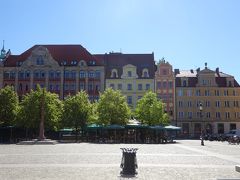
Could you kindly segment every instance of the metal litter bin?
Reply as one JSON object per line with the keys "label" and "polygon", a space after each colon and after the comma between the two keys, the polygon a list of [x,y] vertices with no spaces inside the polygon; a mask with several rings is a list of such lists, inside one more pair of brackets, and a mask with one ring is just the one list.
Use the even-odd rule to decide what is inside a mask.
{"label": "metal litter bin", "polygon": [[124,175],[131,176],[135,176],[137,173],[136,169],[138,168],[136,156],[136,151],[139,149],[135,148],[119,148],[121,149],[123,154],[122,155],[122,159],[120,167],[122,168],[122,171],[120,173],[123,177]]}

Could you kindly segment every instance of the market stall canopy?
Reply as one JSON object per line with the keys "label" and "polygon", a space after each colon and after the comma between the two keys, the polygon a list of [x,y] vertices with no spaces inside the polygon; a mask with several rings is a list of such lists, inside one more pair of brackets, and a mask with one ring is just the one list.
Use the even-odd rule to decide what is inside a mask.
{"label": "market stall canopy", "polygon": [[181,127],[174,126],[172,125],[168,125],[170,126],[165,126],[164,129],[168,130],[172,130],[176,131],[181,130]]}

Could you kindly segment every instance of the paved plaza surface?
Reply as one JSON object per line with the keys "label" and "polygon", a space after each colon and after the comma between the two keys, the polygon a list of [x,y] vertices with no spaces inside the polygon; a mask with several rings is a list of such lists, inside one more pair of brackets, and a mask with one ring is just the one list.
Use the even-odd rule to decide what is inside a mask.
{"label": "paved plaza surface", "polygon": [[[205,141],[205,146],[200,146],[200,140],[178,140],[177,143],[171,144],[93,144],[89,143],[67,144],[45,145],[0,145],[0,179],[4,180],[25,179],[29,180],[40,179],[57,180],[61,179],[68,180],[75,179],[86,180],[91,179],[95,180],[102,179],[106,180],[123,179],[145,179],[149,180],[162,179],[166,179],[170,180],[175,179],[179,180],[198,179],[204,180],[207,179],[240,179],[240,173],[235,171],[235,166],[240,164],[240,145],[230,145],[226,142],[213,142]],[[120,176],[120,164],[122,156],[121,147],[131,148],[130,147],[138,148],[137,155],[137,159],[139,168],[137,169],[138,173],[137,177],[133,178],[124,178]]]}

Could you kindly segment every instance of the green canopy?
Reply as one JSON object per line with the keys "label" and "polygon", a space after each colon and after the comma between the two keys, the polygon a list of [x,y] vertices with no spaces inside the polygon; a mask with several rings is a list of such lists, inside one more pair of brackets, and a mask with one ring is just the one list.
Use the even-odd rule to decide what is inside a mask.
{"label": "green canopy", "polygon": [[124,128],[131,129],[144,129],[150,127],[146,125],[136,124],[128,124],[124,126],[126,127]]}
{"label": "green canopy", "polygon": [[124,126],[119,125],[115,124],[111,125],[109,125],[104,127],[104,129],[124,129]]}
{"label": "green canopy", "polygon": [[90,124],[92,125],[88,125],[87,128],[88,129],[100,129],[104,127],[102,125],[94,124]]}
{"label": "green canopy", "polygon": [[165,128],[164,127],[159,125],[154,125],[156,126],[150,126],[150,129],[159,130],[164,130]]}
{"label": "green canopy", "polygon": [[174,126],[172,125],[168,125],[170,126],[165,126],[164,129],[169,130],[177,131],[181,130],[181,127]]}

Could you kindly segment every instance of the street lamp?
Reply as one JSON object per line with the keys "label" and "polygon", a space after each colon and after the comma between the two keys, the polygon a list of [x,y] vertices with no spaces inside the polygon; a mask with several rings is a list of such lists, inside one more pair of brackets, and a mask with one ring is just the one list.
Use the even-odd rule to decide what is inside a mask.
{"label": "street lamp", "polygon": [[66,62],[65,59],[62,63],[61,61],[61,65],[63,66],[63,82],[62,95],[62,100],[64,100],[64,94],[65,86],[64,88],[65,84],[65,70]]}
{"label": "street lamp", "polygon": [[[203,129],[201,129],[201,138],[200,136],[201,141],[201,145],[204,146],[204,136]],[[200,102],[199,107],[200,113],[200,117],[202,121],[202,116],[203,106],[201,102]]]}

